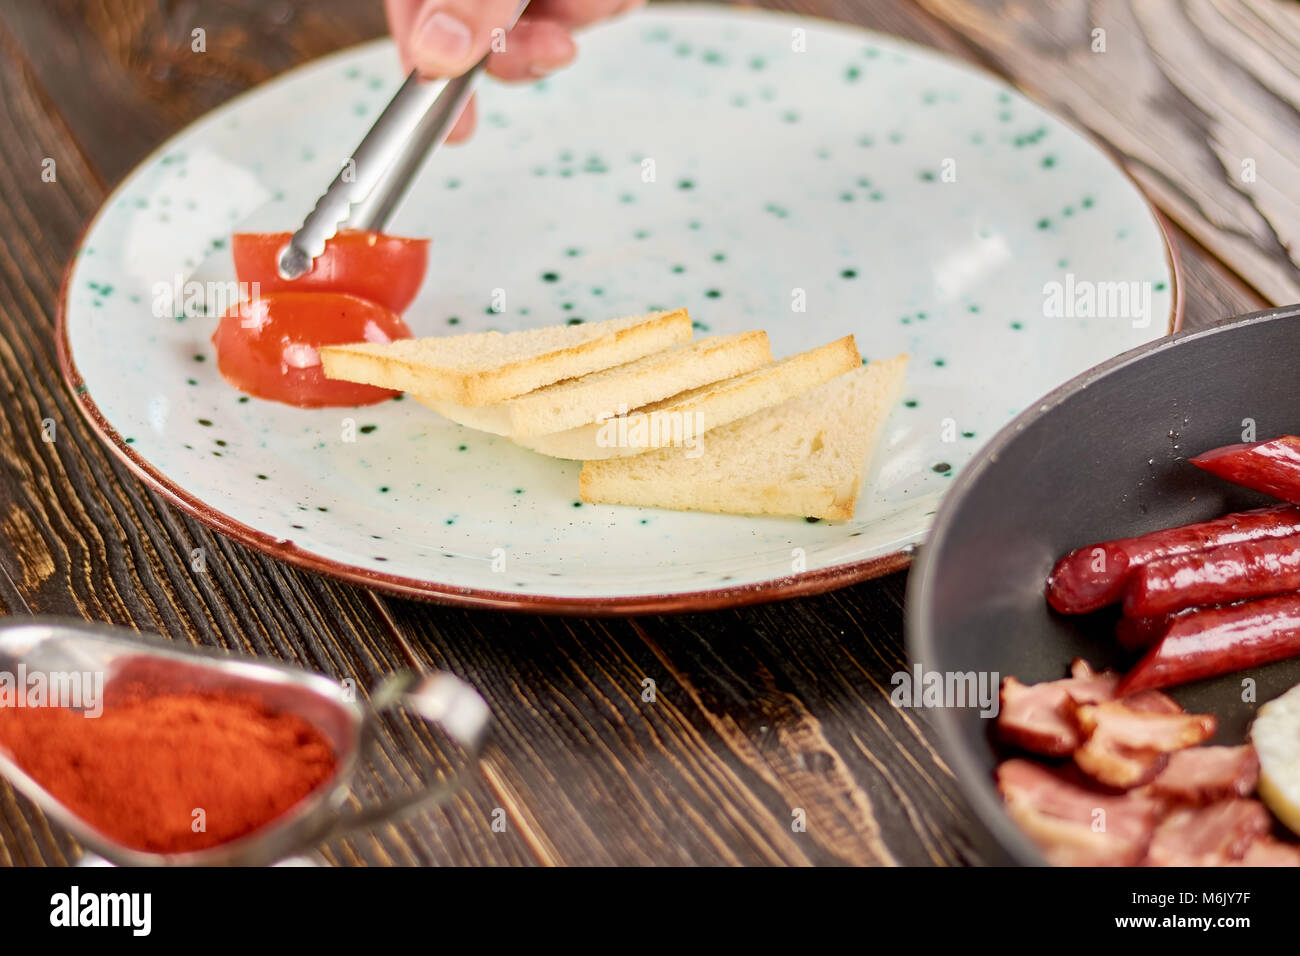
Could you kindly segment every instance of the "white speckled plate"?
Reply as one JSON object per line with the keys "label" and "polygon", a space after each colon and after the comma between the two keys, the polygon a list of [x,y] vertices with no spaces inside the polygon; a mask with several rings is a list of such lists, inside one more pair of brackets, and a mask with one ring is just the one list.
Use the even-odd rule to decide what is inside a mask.
{"label": "white speckled plate", "polygon": [[[587,32],[575,67],[532,87],[485,86],[480,92],[480,129],[470,146],[439,150],[390,229],[435,238],[429,277],[407,318],[417,335],[516,329],[687,305],[703,334],[765,327],[779,356],[853,332],[865,356],[913,355],[903,400],[891,418],[853,522],[828,523],[580,505],[576,464],[547,459],[444,421],[410,399],[357,410],[299,410],[240,396],[219,378],[209,340],[215,319],[154,317],[154,295],[227,238],[231,226],[267,200],[283,205],[282,228],[293,227],[399,83],[395,53],[385,41],[342,52],[281,77],[215,111],[168,142],[120,185],[93,222],[65,280],[59,341],[66,376],[95,427],[147,482],[217,529],[296,564],[398,592],[468,604],[593,613],[713,607],[825,589],[903,566],[951,479],[984,440],[1040,395],[1101,360],[1166,332],[1177,316],[1175,284],[1161,227],[1140,194],[1096,146],[996,80],[920,48],[827,21],[711,7],[660,8]],[[1139,282],[1152,319],[1054,317],[1045,306],[1047,285]],[[355,442],[344,441],[348,418],[358,426]],[[503,289],[504,311],[489,307]]]}

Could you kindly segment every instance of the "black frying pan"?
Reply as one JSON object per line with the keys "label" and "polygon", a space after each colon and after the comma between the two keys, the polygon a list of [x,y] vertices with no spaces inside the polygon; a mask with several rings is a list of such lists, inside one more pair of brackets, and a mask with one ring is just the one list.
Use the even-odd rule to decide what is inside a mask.
{"label": "black frying pan", "polygon": [[[1127,352],[1071,380],[1002,429],[966,468],[949,490],[909,580],[906,613],[908,651],[914,666],[937,672],[997,671],[1028,683],[1065,676],[1069,661],[1079,655],[1100,666],[1122,661],[1110,637],[1114,617],[1065,618],[1050,611],[1043,597],[1043,583],[1056,558],[1077,546],[1199,520],[1273,501],[1202,473],[1185,459],[1210,448],[1243,440],[1244,419],[1253,419],[1259,440],[1300,432],[1300,305],[1253,314],[1204,331],[1179,333]],[[1004,813],[992,780],[997,758],[989,721],[979,717],[977,708],[947,708],[929,713],[962,790],[995,839],[1015,862],[1043,864],[1037,848]],[[1217,743],[1241,743],[1257,706],[1300,682],[1300,658],[1175,689],[1171,694],[1190,711],[1213,713],[1220,721]],[[1257,702],[1242,702],[1243,676],[1257,681]]]}

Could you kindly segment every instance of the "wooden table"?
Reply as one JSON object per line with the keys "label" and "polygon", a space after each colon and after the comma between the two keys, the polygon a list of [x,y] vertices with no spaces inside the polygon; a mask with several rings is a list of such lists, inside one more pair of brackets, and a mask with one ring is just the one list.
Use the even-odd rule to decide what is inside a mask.
{"label": "wooden table", "polygon": [[[213,534],[148,491],[91,436],[59,378],[52,334],[60,275],[84,225],[116,182],[162,140],[226,99],[296,64],[385,32],[379,0],[178,0],[1,0],[0,5],[0,361],[0,603],[9,614],[55,614],[119,624],[185,641],[278,658],[366,685],[395,667],[446,668],[468,679],[486,695],[498,718],[480,774],[450,806],[327,848],[331,862],[381,864],[974,863],[992,859],[933,742],[924,712],[894,709],[889,676],[905,664],[902,636],[903,573],[817,597],[709,614],[608,620],[534,617],[445,608],[396,599],[293,569]],[[1189,328],[1300,297],[1295,245],[1300,227],[1300,8],[1279,0],[930,0],[914,3],[811,0],[769,5],[852,22],[919,41],[997,72],[1106,143],[1172,222]],[[0,864],[62,864],[77,858],[75,842],[0,784]],[[398,721],[363,792],[439,765],[428,736]],[[186,557],[195,546],[206,550],[207,573],[193,573]],[[207,31],[207,53],[190,52],[193,27]],[[57,159],[57,184],[40,178],[44,157]],[[57,441],[42,441],[42,419],[55,420]],[[658,685],[654,703],[641,700],[646,677]],[[1105,30],[1106,52],[1094,52],[1094,29]],[[798,809],[807,817],[805,833],[790,826]]]}

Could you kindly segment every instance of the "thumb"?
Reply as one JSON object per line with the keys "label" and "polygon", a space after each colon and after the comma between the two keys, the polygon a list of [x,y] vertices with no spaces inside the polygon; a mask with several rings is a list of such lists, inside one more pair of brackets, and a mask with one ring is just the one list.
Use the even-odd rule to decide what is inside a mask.
{"label": "thumb", "polygon": [[506,29],[519,6],[519,0],[425,0],[415,17],[408,41],[408,59],[421,75],[429,77],[447,77],[461,75],[488,52],[494,39]]}

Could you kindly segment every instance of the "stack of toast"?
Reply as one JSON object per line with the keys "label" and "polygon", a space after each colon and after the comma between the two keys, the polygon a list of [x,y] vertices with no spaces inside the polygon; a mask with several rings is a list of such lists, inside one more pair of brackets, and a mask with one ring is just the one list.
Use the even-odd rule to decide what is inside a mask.
{"label": "stack of toast", "polygon": [[907,356],[863,364],[852,335],[774,362],[765,331],[694,338],[691,318],[682,310],[509,333],[493,332],[324,347],[320,351],[326,377],[404,391],[457,424],[502,436],[543,455],[583,461],[579,494],[584,502],[751,514],[795,515],[812,518],[847,519],[853,515],[864,472],[883,425],[901,389]]}

